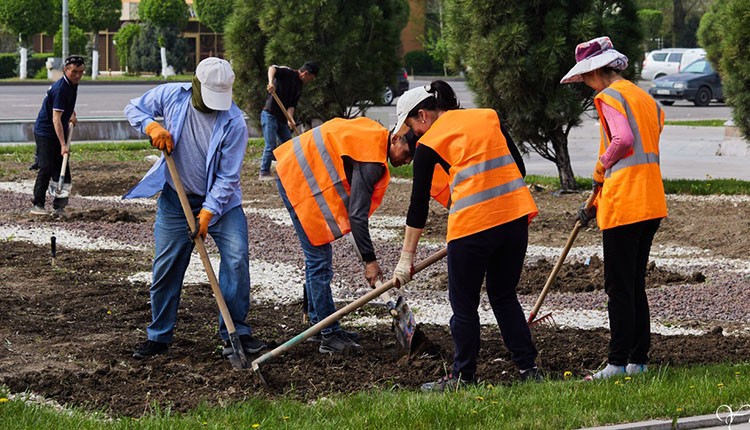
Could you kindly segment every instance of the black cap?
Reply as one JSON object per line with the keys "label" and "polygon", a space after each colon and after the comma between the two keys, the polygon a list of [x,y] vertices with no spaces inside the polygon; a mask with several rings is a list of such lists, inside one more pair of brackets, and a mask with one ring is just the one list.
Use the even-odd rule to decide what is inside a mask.
{"label": "black cap", "polygon": [[82,56],[78,55],[70,55],[65,59],[64,66],[68,67],[67,66],[72,64],[76,66],[79,66],[84,65],[84,59]]}
{"label": "black cap", "polygon": [[307,71],[317,76],[317,75],[319,71],[319,66],[317,62],[313,61],[308,61],[306,62],[305,62],[301,69],[303,71]]}

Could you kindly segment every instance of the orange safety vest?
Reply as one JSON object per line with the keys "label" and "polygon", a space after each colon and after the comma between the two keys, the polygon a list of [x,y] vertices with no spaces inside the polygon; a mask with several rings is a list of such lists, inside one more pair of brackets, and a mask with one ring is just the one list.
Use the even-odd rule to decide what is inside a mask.
{"label": "orange safety vest", "polygon": [[527,214],[531,219],[539,212],[510,151],[501,129],[497,113],[490,109],[446,110],[420,139],[420,143],[431,148],[451,166],[448,173],[451,203],[448,216],[447,241],[471,235],[514,220]]}
{"label": "orange safety vest", "polygon": [[597,222],[601,230],[667,216],[667,207],[660,169],[659,138],[664,122],[664,114],[659,105],[653,98],[630,81],[621,80],[614,83],[595,96],[595,105],[600,117],[601,139],[599,157],[605,152],[610,142],[610,137],[601,109],[602,102],[616,109],[627,118],[634,137],[634,142],[631,151],[605,171],[605,179],[603,187],[595,203],[597,207]]}
{"label": "orange safety vest", "polygon": [[380,205],[390,180],[390,175],[387,165],[388,131],[378,123],[368,118],[361,117],[354,119],[333,119],[279,146],[274,152],[277,162],[277,173],[286,191],[289,200],[295,211],[308,238],[313,245],[318,246],[329,243],[351,231],[348,209],[351,188],[345,174],[343,157],[347,156],[356,161],[380,163],[385,166],[385,173],[374,187],[369,215]]}

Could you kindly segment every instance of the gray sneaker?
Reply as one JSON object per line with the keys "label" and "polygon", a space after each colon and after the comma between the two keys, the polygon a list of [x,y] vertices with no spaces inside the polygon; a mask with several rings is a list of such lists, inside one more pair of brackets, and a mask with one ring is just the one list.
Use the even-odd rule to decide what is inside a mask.
{"label": "gray sneaker", "polygon": [[441,378],[436,381],[426,383],[421,386],[421,391],[426,393],[431,392],[443,392],[458,391],[462,386],[475,383],[474,380],[463,380],[451,374],[448,375]]}
{"label": "gray sneaker", "polygon": [[626,373],[629,375],[639,374],[648,372],[648,369],[646,364],[641,364],[629,363],[626,367]]}
{"label": "gray sneaker", "polygon": [[33,215],[49,215],[50,213],[44,208],[38,205],[34,205],[30,210],[29,213]]}
{"label": "gray sneaker", "polygon": [[[361,336],[358,332],[343,330],[342,328],[341,332],[345,334],[348,338],[355,342],[359,342]],[[321,343],[323,338],[322,334],[318,333],[306,339],[307,342],[316,342]]]}
{"label": "gray sneaker", "polygon": [[344,352],[346,350],[359,350],[363,348],[341,331],[337,331],[328,335],[323,335],[319,350],[320,353],[327,353],[331,354]]}
{"label": "gray sneaker", "polygon": [[68,215],[64,208],[56,208],[53,213],[54,215],[63,217],[67,217]]}
{"label": "gray sneaker", "polygon": [[276,178],[269,172],[262,172],[262,170],[259,174],[259,175],[258,179],[262,181],[274,180]]}
{"label": "gray sneaker", "polygon": [[584,378],[585,381],[590,381],[602,379],[607,379],[613,377],[626,375],[626,366],[623,366],[608,364],[605,368],[597,372],[590,376]]}

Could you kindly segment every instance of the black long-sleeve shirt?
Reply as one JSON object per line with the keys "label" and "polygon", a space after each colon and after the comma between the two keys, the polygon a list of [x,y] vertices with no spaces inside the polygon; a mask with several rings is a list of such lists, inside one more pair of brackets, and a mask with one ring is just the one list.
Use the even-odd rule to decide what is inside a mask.
{"label": "black long-sleeve shirt", "polygon": [[369,217],[372,196],[376,185],[384,174],[386,167],[379,163],[365,162],[357,162],[348,157],[343,157],[344,167],[347,179],[351,187],[348,211],[352,234],[364,261],[369,262],[376,260],[376,257],[369,230]]}
{"label": "black long-sleeve shirt", "polygon": [[[431,148],[425,145],[418,145],[415,152],[413,162],[413,182],[411,198],[407,216],[406,224],[411,227],[420,229],[424,228],[428,216],[429,208],[430,191],[432,182],[435,164],[440,164],[447,173],[451,166]],[[510,152],[522,176],[525,177],[526,172],[524,163],[520,153],[506,129],[501,121],[501,129]]]}

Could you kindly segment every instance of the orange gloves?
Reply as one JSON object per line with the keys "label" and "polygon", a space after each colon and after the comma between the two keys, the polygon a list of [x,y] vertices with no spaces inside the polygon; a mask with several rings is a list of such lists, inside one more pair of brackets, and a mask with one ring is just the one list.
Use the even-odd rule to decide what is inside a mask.
{"label": "orange gloves", "polygon": [[147,125],[145,129],[146,133],[150,138],[152,146],[162,151],[166,150],[169,155],[172,151],[174,144],[173,139],[170,133],[157,122],[155,121]]}
{"label": "orange gloves", "polygon": [[198,216],[196,217],[197,225],[196,231],[192,232],[191,237],[193,240],[196,236],[201,235],[201,239],[205,240],[207,234],[207,230],[211,219],[214,214],[204,208],[202,208]]}
{"label": "orange gloves", "polygon": [[598,186],[602,187],[605,179],[604,174],[605,176],[605,168],[599,159],[597,161],[593,175],[594,187]]}

